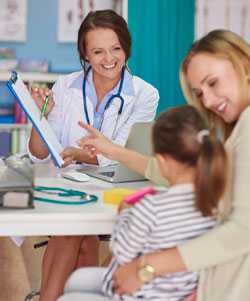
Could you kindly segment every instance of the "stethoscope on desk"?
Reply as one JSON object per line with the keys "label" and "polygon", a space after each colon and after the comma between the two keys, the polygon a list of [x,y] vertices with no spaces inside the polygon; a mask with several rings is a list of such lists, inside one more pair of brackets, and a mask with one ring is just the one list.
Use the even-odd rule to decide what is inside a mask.
{"label": "stethoscope on desk", "polygon": [[45,197],[36,197],[38,196],[33,197],[34,202],[35,201],[44,202],[56,204],[67,205],[84,205],[90,203],[97,202],[98,198],[96,195],[94,195],[88,194],[82,191],[57,187],[36,186],[32,188],[36,191],[44,193],[49,195],[53,195],[64,198],[73,198],[75,197],[79,200],[71,200],[73,201],[62,199],[58,200],[52,199]]}
{"label": "stethoscope on desk", "polygon": [[[121,74],[121,78],[118,90],[118,92],[110,97],[107,102],[104,109],[104,114],[109,107],[114,99],[117,98],[120,100],[120,107],[119,107],[117,119],[116,123],[116,125],[118,121],[121,114],[123,110],[124,104],[124,99],[121,95],[121,92],[123,87],[125,72],[125,67],[123,67]],[[87,107],[86,92],[86,85],[87,77],[91,69],[91,65],[87,70],[83,80],[82,90],[83,100],[84,112],[87,123],[90,125],[90,121]],[[102,119],[99,130],[101,130],[102,125],[103,121],[104,118],[102,116]]]}

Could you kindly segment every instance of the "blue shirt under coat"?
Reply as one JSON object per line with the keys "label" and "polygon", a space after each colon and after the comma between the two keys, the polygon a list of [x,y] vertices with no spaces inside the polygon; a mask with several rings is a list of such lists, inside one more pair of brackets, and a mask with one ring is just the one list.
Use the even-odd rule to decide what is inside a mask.
{"label": "blue shirt under coat", "polygon": [[[98,108],[98,112],[96,109],[94,111],[94,119],[93,117],[94,122],[93,127],[99,130],[100,130],[103,117],[105,111],[105,107],[110,98],[111,97],[115,94],[117,94],[121,80],[120,80],[115,87],[106,94],[100,104]],[[94,84],[93,77],[93,73],[92,69],[88,72],[88,77],[86,83],[86,97],[88,97],[92,102],[94,107],[95,109],[96,108],[98,101]],[[122,89],[121,93],[130,96],[134,96],[135,92],[133,83],[132,76],[128,71],[127,68],[124,73],[124,80]],[[71,87],[82,90],[82,80],[83,82],[82,75],[75,79],[71,85]],[[116,101],[116,97],[115,99],[112,101]],[[118,101],[120,101],[119,98]]]}

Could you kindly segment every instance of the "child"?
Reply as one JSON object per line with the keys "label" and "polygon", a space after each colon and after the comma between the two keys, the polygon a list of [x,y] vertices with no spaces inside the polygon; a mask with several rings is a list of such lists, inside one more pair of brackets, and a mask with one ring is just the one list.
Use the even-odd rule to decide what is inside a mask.
{"label": "child", "polygon": [[[226,154],[222,143],[211,135],[200,115],[194,107],[187,105],[168,110],[161,114],[153,127],[153,138],[154,152],[160,167],[161,173],[168,181],[171,186],[167,189],[157,189],[155,194],[146,196],[133,206],[122,210],[115,224],[111,242],[111,246],[114,257],[108,269],[104,274],[102,288],[104,301],[108,298],[114,300],[183,300],[193,292],[197,286],[198,274],[194,272],[180,272],[154,278],[154,268],[147,264],[147,253],[173,247],[202,234],[212,228],[215,224],[215,216],[218,203],[225,189],[226,181]],[[114,288],[119,291],[112,278],[113,274],[117,267],[131,261],[140,255],[141,265],[138,276],[144,285],[133,295],[119,295],[114,292]],[[90,292],[83,282],[81,290]],[[59,301],[70,300],[73,295],[67,300],[67,293]],[[87,270],[84,269],[86,277],[90,283],[92,278],[87,276]],[[102,294],[96,290],[95,294]],[[80,300],[84,300],[84,293]],[[94,271],[97,277],[98,270]],[[100,275],[103,270],[99,269]],[[94,286],[98,287],[96,281]]]}

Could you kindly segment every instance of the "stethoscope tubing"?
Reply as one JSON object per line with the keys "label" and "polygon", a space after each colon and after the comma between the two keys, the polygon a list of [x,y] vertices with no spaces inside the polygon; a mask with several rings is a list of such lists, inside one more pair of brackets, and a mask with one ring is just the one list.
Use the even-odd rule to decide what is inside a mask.
{"label": "stethoscope tubing", "polygon": [[[83,205],[95,202],[97,202],[98,198],[96,195],[86,193],[82,191],[77,190],[58,187],[37,186],[36,186],[32,188],[35,189],[33,190],[39,192],[44,193],[50,195],[54,195],[59,197],[72,198],[72,200],[71,201],[60,199],[52,199],[45,197],[36,197],[38,196],[32,197],[34,201],[50,203],[54,204],[67,205]],[[76,197],[80,198],[79,200],[75,200],[74,197]]]}
{"label": "stethoscope tubing", "polygon": [[[121,78],[117,94],[112,95],[107,102],[104,109],[104,114],[109,107],[115,98],[118,98],[120,101],[120,106],[118,112],[118,119],[119,117],[123,111],[124,103],[125,102],[123,97],[121,95],[122,90],[124,81],[125,73],[125,67],[123,67],[121,75]],[[90,66],[84,75],[82,88],[83,104],[86,121],[91,126],[90,121],[87,107],[86,92],[86,85],[87,77],[91,69],[91,66]],[[101,125],[99,130],[101,130],[101,129],[103,121],[102,119]]]}

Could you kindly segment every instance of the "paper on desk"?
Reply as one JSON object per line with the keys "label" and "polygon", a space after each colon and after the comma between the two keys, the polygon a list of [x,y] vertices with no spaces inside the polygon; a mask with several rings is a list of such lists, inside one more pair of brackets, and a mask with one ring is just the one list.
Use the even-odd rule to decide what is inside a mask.
{"label": "paper on desk", "polygon": [[55,163],[58,167],[62,166],[64,162],[60,155],[63,150],[63,148],[54,132],[51,127],[46,118],[43,117],[40,121],[40,112],[35,102],[32,98],[27,88],[18,74],[14,71],[11,78],[7,83],[7,85],[12,94],[15,96],[20,105],[27,116],[32,123],[38,133],[47,146],[50,153]]}
{"label": "paper on desk", "polygon": [[12,236],[10,237],[15,244],[19,247],[22,245],[25,239],[25,237],[21,236]]}

